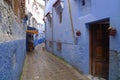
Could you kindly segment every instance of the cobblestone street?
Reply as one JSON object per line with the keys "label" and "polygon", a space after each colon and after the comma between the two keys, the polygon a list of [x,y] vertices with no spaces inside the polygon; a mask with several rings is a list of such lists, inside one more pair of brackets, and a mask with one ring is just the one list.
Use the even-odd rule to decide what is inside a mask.
{"label": "cobblestone street", "polygon": [[54,56],[48,52],[47,53],[44,49],[43,51],[43,47],[42,49],[43,45],[44,44],[37,46],[33,52],[29,52],[26,57],[26,60],[24,65],[23,74],[22,72],[21,80],[89,80],[82,74],[81,74],[78,72],[76,70],[66,63],[58,58]]}

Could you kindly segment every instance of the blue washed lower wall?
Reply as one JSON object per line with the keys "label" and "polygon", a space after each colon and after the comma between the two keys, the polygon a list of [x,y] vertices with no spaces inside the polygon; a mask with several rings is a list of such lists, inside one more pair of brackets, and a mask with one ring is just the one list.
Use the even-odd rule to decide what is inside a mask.
{"label": "blue washed lower wall", "polygon": [[118,66],[118,80],[120,80],[120,51],[118,54],[118,63],[119,61]]}
{"label": "blue washed lower wall", "polygon": [[[83,47],[79,45],[67,44],[62,44],[62,50],[61,52],[57,51],[57,48],[56,43],[55,41],[53,46],[54,52],[51,50],[53,49],[49,47],[49,43],[47,41],[47,46],[46,46],[48,51],[53,52],[54,54],[62,58],[69,63],[79,70],[86,74],[89,74],[89,53],[85,52],[88,51],[88,50]],[[110,52],[110,59],[109,63],[110,61],[109,68],[109,80],[120,80],[120,52],[112,50]]]}
{"label": "blue washed lower wall", "polygon": [[25,39],[23,40],[17,40],[9,42],[1,43],[0,44],[0,80],[19,80],[22,70],[25,58],[26,52],[26,45],[25,47],[26,43],[26,40]]}
{"label": "blue washed lower wall", "polygon": [[109,69],[110,71],[109,74],[110,72],[109,76],[109,80],[120,80],[120,53],[114,50],[111,50],[110,53],[110,66]]}
{"label": "blue washed lower wall", "polygon": [[61,52],[57,51],[57,49],[56,42],[54,42],[53,46],[54,52],[51,50],[53,49],[49,47],[49,43],[47,42],[46,46],[47,44],[47,49],[49,52],[53,52],[54,54],[62,58],[70,64],[74,66],[76,68],[83,72],[83,73],[88,74],[89,72],[88,68],[89,70],[89,54],[86,54],[85,50],[86,52],[85,48],[79,45],[67,44],[62,43],[62,51]]}

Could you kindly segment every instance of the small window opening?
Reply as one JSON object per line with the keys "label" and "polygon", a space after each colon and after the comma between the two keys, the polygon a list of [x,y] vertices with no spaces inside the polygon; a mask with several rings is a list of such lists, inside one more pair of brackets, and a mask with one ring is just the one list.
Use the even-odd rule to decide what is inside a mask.
{"label": "small window opening", "polygon": [[82,0],[82,6],[85,6],[85,0]]}
{"label": "small window opening", "polygon": [[59,15],[60,23],[62,23],[62,13],[61,11]]}
{"label": "small window opening", "polygon": [[50,27],[52,27],[52,13],[48,12],[46,15],[47,18],[49,23],[50,23]]}
{"label": "small window opening", "polygon": [[51,41],[49,41],[49,47],[51,47],[52,49],[53,43],[52,41]]}
{"label": "small window opening", "polygon": [[61,52],[62,48],[62,46],[61,42],[57,42],[57,51]]}

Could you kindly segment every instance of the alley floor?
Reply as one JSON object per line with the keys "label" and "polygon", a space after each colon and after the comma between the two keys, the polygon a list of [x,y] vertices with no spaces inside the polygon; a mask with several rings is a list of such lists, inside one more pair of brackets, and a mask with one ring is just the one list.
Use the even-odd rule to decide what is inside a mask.
{"label": "alley floor", "polygon": [[44,44],[40,44],[42,45],[37,46],[33,52],[31,52],[27,53],[25,62],[22,75],[21,78],[21,80],[89,80],[89,79],[85,77],[82,73],[80,73],[75,69],[68,64],[62,60],[58,58],[50,53],[43,49]]}

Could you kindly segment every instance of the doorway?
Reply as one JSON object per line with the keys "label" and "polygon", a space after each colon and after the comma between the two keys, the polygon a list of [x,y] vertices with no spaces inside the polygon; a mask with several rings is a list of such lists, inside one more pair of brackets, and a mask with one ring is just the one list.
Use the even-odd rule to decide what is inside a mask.
{"label": "doorway", "polygon": [[109,26],[109,19],[105,20],[104,20],[92,23],[89,24],[90,28],[90,74],[96,77],[99,77],[104,78],[108,80],[109,74],[109,37],[108,30],[107,30]]}

